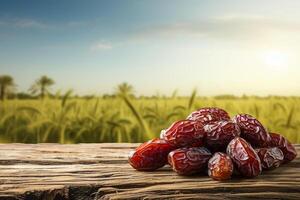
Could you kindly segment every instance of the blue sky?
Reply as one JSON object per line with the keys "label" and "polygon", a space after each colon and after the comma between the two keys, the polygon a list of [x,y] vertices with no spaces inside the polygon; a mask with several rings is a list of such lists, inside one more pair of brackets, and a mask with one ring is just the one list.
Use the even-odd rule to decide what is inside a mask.
{"label": "blue sky", "polygon": [[26,91],[37,77],[45,74],[53,78],[56,83],[52,90],[73,88],[79,94],[100,94],[113,92],[117,84],[125,81],[133,85],[137,94],[149,95],[158,93],[169,94],[176,88],[183,95],[189,94],[196,86],[202,95],[232,94],[247,94],[266,95],[270,94],[287,95],[300,95],[300,24],[300,1],[278,1],[274,0],[264,1],[232,1],[227,0],[187,1],[153,1],[125,0],[96,1],[60,0],[28,1],[0,0],[0,74],[9,74],[14,77],[20,91]]}

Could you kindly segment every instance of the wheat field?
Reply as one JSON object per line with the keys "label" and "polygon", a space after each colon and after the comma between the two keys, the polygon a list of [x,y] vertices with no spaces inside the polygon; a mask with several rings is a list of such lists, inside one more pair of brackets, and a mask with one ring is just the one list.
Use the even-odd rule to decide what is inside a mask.
{"label": "wheat field", "polygon": [[198,97],[194,94],[189,97],[176,97],[138,98],[120,97],[80,99],[72,98],[67,94],[63,97],[58,99],[30,100],[7,100],[0,103],[0,143],[7,143],[13,142],[32,143],[48,142],[69,143],[102,142],[142,142],[154,137],[158,137],[161,130],[166,128],[173,122],[180,119],[184,119],[190,112],[198,108],[212,106],[220,107],[228,111],[231,117],[238,113],[248,113],[258,118],[270,132],[278,132],[284,135],[293,143],[300,143],[300,98],[296,97],[274,97],[262,98],[254,97],[232,98],[202,97]]}

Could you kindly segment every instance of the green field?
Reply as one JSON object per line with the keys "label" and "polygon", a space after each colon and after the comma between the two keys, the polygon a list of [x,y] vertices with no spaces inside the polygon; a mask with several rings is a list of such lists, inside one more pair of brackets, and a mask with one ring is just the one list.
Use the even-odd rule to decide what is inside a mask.
{"label": "green field", "polygon": [[167,128],[174,120],[184,119],[191,111],[201,107],[214,106],[223,108],[229,112],[231,116],[239,113],[248,113],[254,115],[266,126],[269,131],[281,133],[294,143],[300,143],[300,98],[296,97],[276,97],[260,98],[256,97],[230,98],[196,97],[192,95],[191,97],[178,97],[168,98],[164,97],[150,98],[125,98],[119,97],[80,99],[69,98],[67,94],[64,98],[37,100],[23,100],[13,99],[0,102],[0,142],[4,143],[15,142],[33,143],[46,142],[72,143],[95,142],[142,142],[154,137],[158,137],[162,129]]}

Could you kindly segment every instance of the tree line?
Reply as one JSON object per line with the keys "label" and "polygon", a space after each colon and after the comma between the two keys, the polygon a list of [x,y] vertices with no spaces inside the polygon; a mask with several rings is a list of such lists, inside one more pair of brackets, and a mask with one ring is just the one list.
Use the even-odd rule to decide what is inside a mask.
{"label": "tree line", "polygon": [[[50,93],[50,88],[56,83],[53,79],[45,75],[38,78],[31,86],[28,90],[29,93],[21,92],[17,93],[15,92],[17,87],[12,76],[8,75],[0,75],[0,101],[2,101],[8,97],[10,98],[29,99],[38,98],[43,99],[47,96],[54,97],[52,96],[57,96]],[[114,93],[110,94],[103,94],[102,97],[105,98],[114,98],[120,96],[127,96],[133,98],[144,98],[148,99],[169,98],[175,98],[179,97],[176,90],[174,90],[173,94],[169,97],[160,94],[149,96],[144,96],[142,95],[138,97],[134,95],[134,90],[133,86],[125,82],[123,82],[116,87]],[[273,98],[277,99],[288,98],[294,98],[298,100],[299,96],[280,96],[276,95],[260,96],[253,95],[249,96],[247,95],[237,96],[229,94],[225,94],[221,95],[212,96],[216,99],[232,99],[230,100],[237,99],[247,99],[251,97],[253,98],[260,99]],[[92,99],[96,95],[89,95],[79,96],[73,94],[72,96],[76,98]],[[201,96],[204,98],[206,96]],[[183,98],[186,96],[182,96]]]}
{"label": "tree line", "polygon": [[[51,86],[55,84],[54,80],[50,78],[47,76],[43,75],[34,82],[28,90],[32,96],[33,95],[34,95],[39,97],[43,99],[48,93],[49,95],[50,90],[49,90]],[[16,89],[17,86],[14,81],[13,77],[12,77],[9,75],[1,75],[0,78],[0,100],[4,101],[3,100],[8,97],[9,94],[13,94]],[[22,94],[25,95],[27,94]]]}
{"label": "tree line", "polygon": [[[25,93],[23,92],[19,93],[15,93],[17,86],[14,81],[13,77],[9,75],[0,75],[0,100],[3,100],[2,101],[8,97],[16,97],[22,99],[34,98],[38,97],[42,99],[43,99],[47,96],[51,96],[50,89],[55,83],[55,81],[51,78],[45,75],[42,76],[35,81],[28,90],[29,93]],[[115,92],[114,94],[105,94],[104,93],[103,98],[107,98],[119,96],[125,96],[134,97],[133,92],[134,91],[133,87],[129,84],[125,82],[120,84],[116,87]],[[87,96],[82,96],[82,97],[87,99],[92,98],[95,96],[93,95],[85,95]],[[76,98],[79,95],[75,95]]]}

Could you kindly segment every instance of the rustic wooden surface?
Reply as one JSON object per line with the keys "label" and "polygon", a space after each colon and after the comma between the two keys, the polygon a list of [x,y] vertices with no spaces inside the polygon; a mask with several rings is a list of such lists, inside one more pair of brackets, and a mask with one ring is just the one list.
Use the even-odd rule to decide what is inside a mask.
{"label": "rustic wooden surface", "polygon": [[[199,175],[191,177],[178,176],[167,166],[155,172],[150,173],[134,171],[127,163],[127,156],[130,149],[134,148],[138,144],[79,144],[75,145],[41,144],[34,145],[22,144],[0,144],[0,199],[10,200],[11,199],[53,199],[57,200],[64,199],[135,199],[296,199],[300,200],[300,156],[292,162],[272,171],[265,172],[259,177],[252,179],[241,179],[237,178],[224,182],[217,182],[204,175]],[[300,145],[297,145],[298,156],[300,153]]]}

